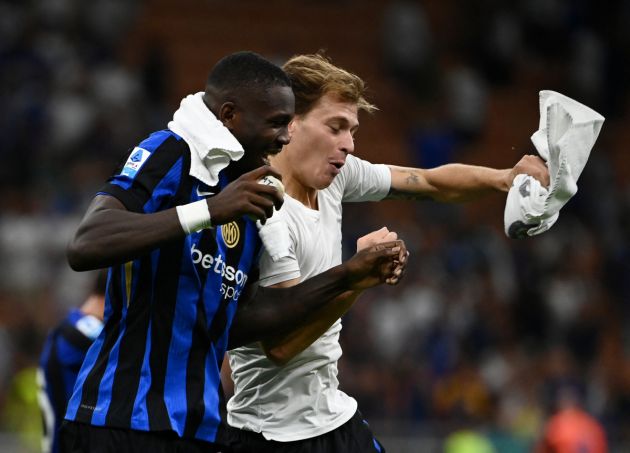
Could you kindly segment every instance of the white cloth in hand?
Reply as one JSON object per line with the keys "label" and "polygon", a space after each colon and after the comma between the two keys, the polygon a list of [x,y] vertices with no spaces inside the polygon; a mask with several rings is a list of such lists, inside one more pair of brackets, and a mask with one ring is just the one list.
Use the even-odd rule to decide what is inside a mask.
{"label": "white cloth in hand", "polygon": [[531,139],[539,154],[548,164],[550,176],[550,188],[542,187],[539,181],[529,175],[518,175],[514,180],[506,201],[504,216],[504,227],[506,235],[512,238],[522,238],[539,234],[548,230],[558,219],[560,210],[577,191],[577,181],[583,170],[603,124],[605,118],[588,107],[555,91],[540,91],[540,118],[539,129],[532,135]]}
{"label": "white cloth in hand", "polygon": [[285,221],[277,219],[279,218],[278,212],[274,209],[274,214],[272,218],[268,219],[264,225],[259,220],[256,222],[261,240],[271,259],[275,262],[289,255],[292,243],[288,227]]}

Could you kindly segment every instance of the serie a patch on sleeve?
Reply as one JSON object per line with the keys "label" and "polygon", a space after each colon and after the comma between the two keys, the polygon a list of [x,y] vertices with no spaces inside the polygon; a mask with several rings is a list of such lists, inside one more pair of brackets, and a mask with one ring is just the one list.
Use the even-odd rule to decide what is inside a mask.
{"label": "serie a patch on sleeve", "polygon": [[131,153],[124,166],[120,174],[130,178],[134,178],[137,173],[144,163],[147,160],[151,153],[145,149],[139,147],[135,147]]}

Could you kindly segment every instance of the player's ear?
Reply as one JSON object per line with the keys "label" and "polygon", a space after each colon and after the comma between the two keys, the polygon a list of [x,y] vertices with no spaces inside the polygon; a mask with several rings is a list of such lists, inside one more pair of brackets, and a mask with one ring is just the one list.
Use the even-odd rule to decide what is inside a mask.
{"label": "player's ear", "polygon": [[218,119],[222,122],[225,127],[229,129],[233,129],[235,125],[235,121],[237,116],[237,110],[235,105],[232,101],[227,101],[221,105],[219,111],[219,115]]}
{"label": "player's ear", "polygon": [[289,123],[287,128],[288,128],[289,135],[292,136],[297,127],[298,121],[299,123],[299,118],[296,116],[295,115]]}

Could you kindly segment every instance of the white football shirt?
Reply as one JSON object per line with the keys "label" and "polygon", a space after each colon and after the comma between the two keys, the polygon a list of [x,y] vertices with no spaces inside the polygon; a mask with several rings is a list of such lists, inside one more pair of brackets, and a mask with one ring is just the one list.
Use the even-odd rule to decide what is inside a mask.
{"label": "white football shirt", "polygon": [[[228,352],[236,392],[228,403],[228,423],[234,427],[261,433],[267,440],[290,441],[306,439],[332,431],[350,419],[358,409],[356,401],[338,389],[337,362],[343,352],[338,342],[342,323],[338,320],[320,338],[283,366],[278,366],[268,359],[257,342]],[[377,201],[386,197],[391,185],[391,173],[387,166],[373,164],[350,155],[340,173],[329,187],[318,192],[318,210],[312,210],[286,194],[283,207],[270,218],[265,226],[271,228],[274,223],[283,222],[288,229],[291,240],[290,254],[274,262],[264,251],[260,263],[260,285],[268,286],[299,277],[301,281],[319,274],[341,263],[341,249],[342,201]]]}

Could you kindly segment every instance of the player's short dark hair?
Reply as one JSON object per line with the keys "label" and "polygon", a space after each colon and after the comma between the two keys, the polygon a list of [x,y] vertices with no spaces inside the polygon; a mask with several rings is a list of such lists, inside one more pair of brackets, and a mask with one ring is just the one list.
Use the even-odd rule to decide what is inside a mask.
{"label": "player's short dark hair", "polygon": [[289,78],[281,68],[258,54],[248,51],[242,51],[227,56],[221,59],[214,67],[209,74],[206,85],[206,92],[210,88],[225,92],[232,92],[243,89],[248,90],[262,90],[277,86],[292,86]]}

